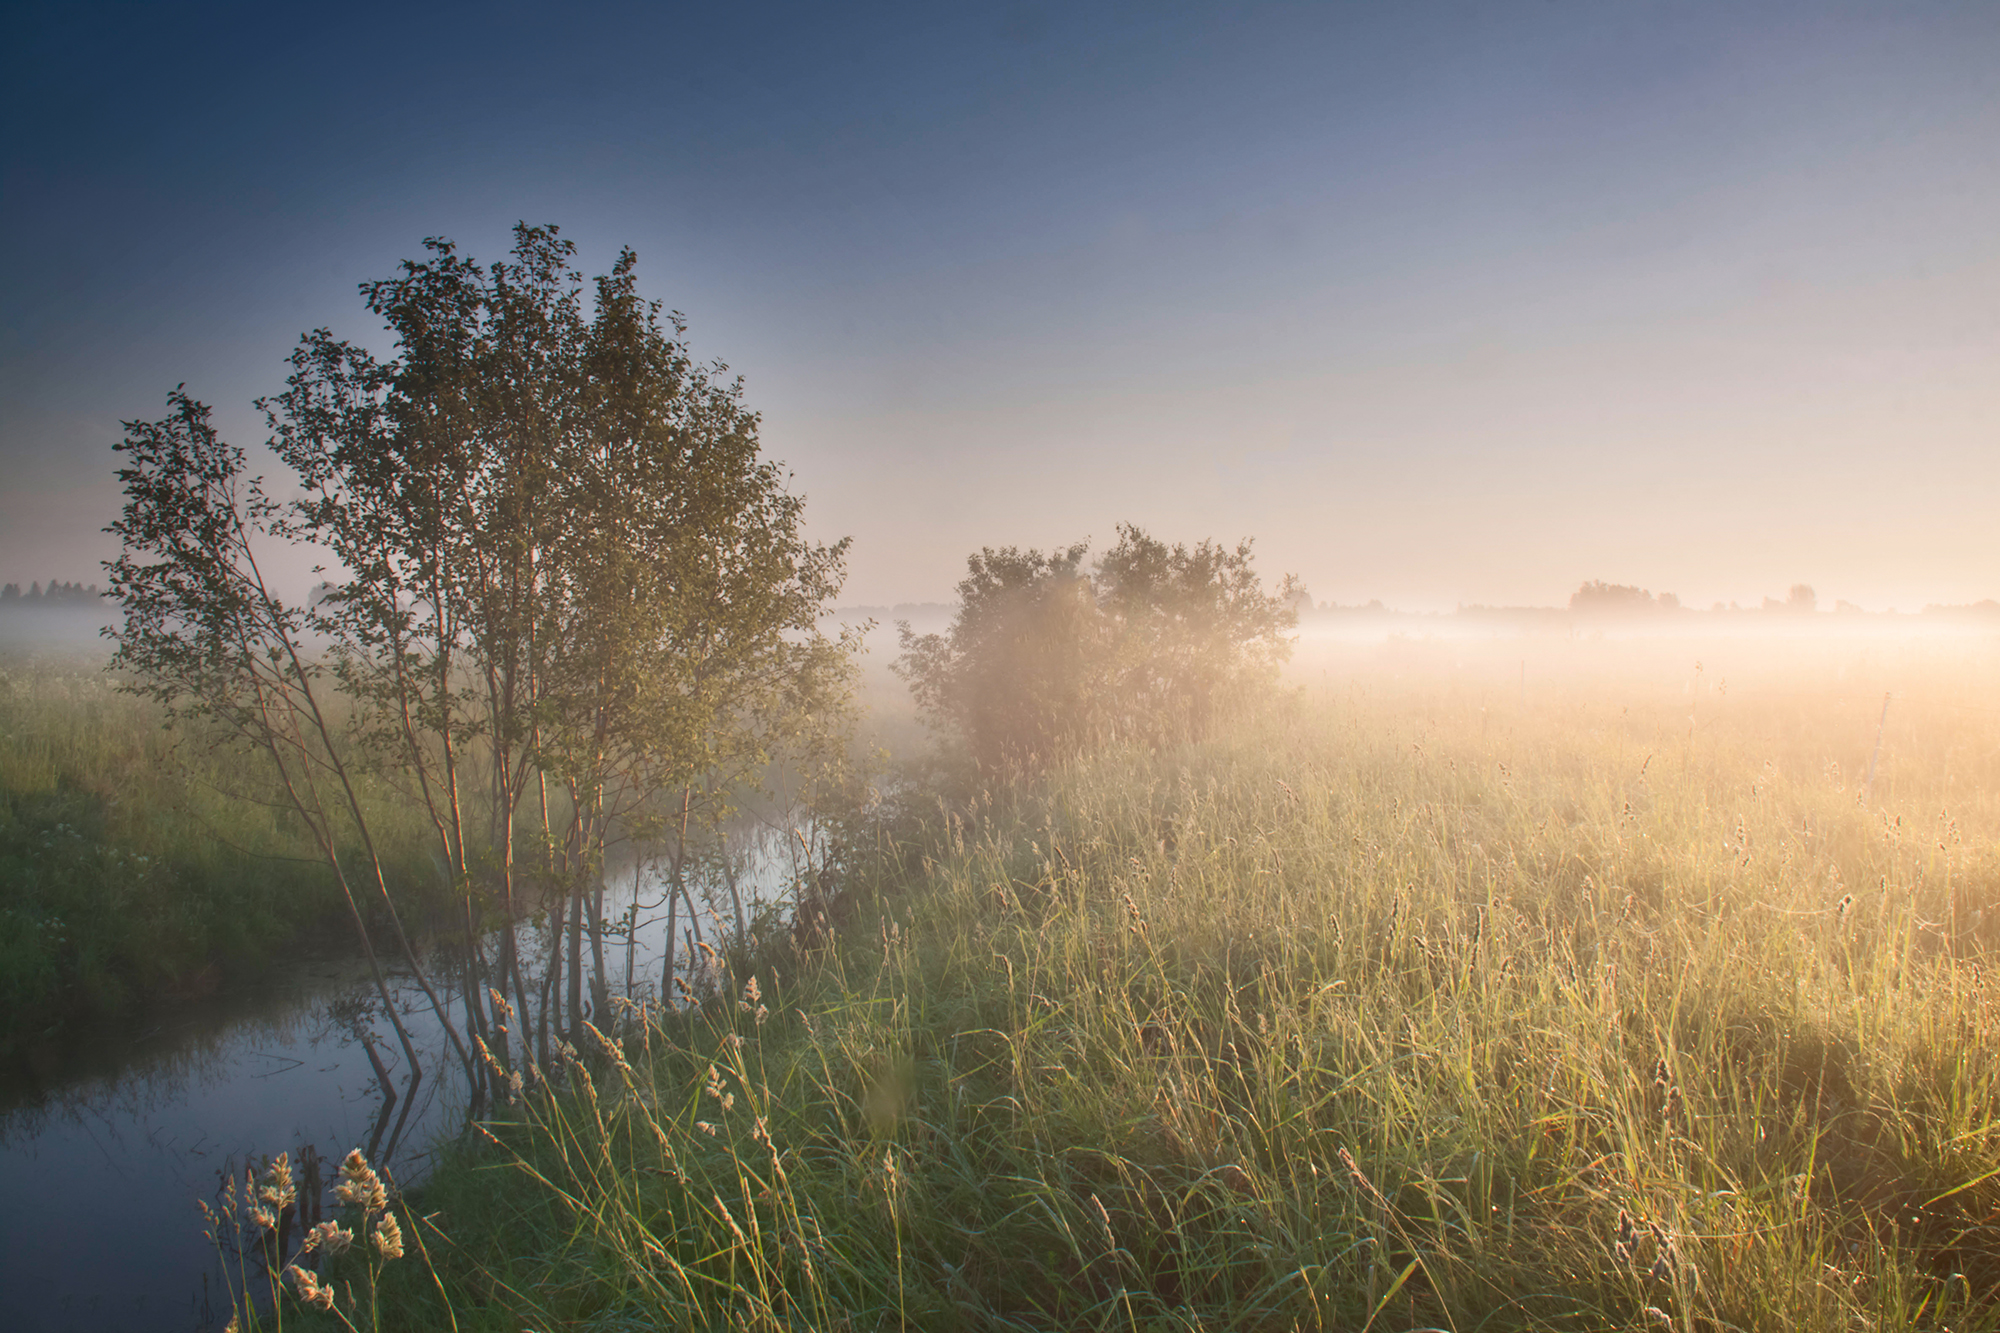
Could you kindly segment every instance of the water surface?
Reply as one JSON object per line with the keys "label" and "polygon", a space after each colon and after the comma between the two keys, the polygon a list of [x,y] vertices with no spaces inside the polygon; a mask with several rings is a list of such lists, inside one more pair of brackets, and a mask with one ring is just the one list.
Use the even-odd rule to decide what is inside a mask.
{"label": "water surface", "polygon": [[[224,1182],[280,1152],[313,1151],[332,1162],[359,1146],[406,1186],[422,1179],[438,1146],[465,1127],[466,1099],[446,1042],[421,991],[404,975],[391,988],[425,1063],[425,1075],[410,1091],[390,1023],[380,1014],[369,974],[359,960],[335,958],[303,964],[267,983],[156,1011],[133,1022],[64,1034],[60,1047],[36,1052],[36,1064],[0,1076],[0,1326],[22,1333],[93,1333],[98,1329],[183,1333],[220,1327],[230,1314],[220,1261],[204,1237],[197,1199],[219,1204]],[[606,974],[614,992],[644,999],[657,995],[666,957],[666,915],[659,886],[627,871],[611,878],[606,915],[621,921],[636,901],[632,941],[606,939]],[[748,903],[775,899],[794,873],[785,836],[741,838],[738,884]],[[370,1033],[401,1095],[386,1100],[359,1033]],[[457,1023],[464,1012],[446,966],[432,966],[432,979]],[[711,940],[733,914],[726,905],[703,923]],[[524,956],[546,956],[532,930],[523,939]]]}

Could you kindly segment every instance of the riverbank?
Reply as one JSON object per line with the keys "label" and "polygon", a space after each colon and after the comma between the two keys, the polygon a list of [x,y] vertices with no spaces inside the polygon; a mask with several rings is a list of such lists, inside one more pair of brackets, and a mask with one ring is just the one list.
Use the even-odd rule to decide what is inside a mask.
{"label": "riverbank", "polygon": [[[308,952],[352,941],[347,909],[317,852],[264,785],[256,757],[202,743],[198,733],[165,731],[156,704],[118,692],[99,652],[17,651],[0,654],[0,1061],[48,1064],[68,1025],[133,1014],[150,1005],[191,1000],[262,975]],[[415,825],[393,821],[397,889],[421,912],[428,866]]]}
{"label": "riverbank", "polygon": [[1017,791],[943,788],[883,826],[879,858],[849,884],[856,912],[831,949],[761,961],[701,1007],[632,1026],[619,1048],[585,1053],[569,1094],[528,1096],[411,1195],[403,1227],[425,1245],[383,1268],[383,1309],[397,1327],[1630,1328],[2000,1327],[2000,1033],[1988,957],[2000,922],[2000,719],[1975,709],[1982,673],[1944,666],[1908,687],[1879,772],[1868,755],[1879,688],[1826,670],[1759,697],[1695,670],[1670,683],[1625,678],[1539,700],[1403,680],[1326,691],[1205,748],[1100,755]]}

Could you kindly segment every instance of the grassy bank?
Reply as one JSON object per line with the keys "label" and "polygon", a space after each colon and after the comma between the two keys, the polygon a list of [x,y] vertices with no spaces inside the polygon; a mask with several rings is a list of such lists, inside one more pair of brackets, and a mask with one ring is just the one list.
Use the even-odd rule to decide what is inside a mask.
{"label": "grassy bank", "polygon": [[884,825],[884,853],[855,888],[864,906],[835,947],[758,971],[758,986],[641,1027],[573,1093],[529,1098],[411,1200],[441,1287],[414,1261],[386,1268],[385,1304],[398,1327],[1802,1329],[2000,1327],[2000,1047],[1988,950],[2000,921],[2000,715],[1975,710],[1979,674],[1938,666],[1907,698],[1867,805],[1859,797],[1880,695],[1797,680],[1775,691],[1621,678],[1514,702],[1410,677],[1320,692],[1219,743],[1172,753],[1103,755],[1019,791],[946,790]]}
{"label": "grassy bank", "polygon": [[[204,745],[199,736],[165,731],[155,705],[118,692],[97,654],[14,652],[0,659],[0,1056],[19,1056],[58,1039],[65,1022],[125,1013],[148,1001],[197,994],[280,962],[302,942],[321,936],[338,947],[352,936],[343,904],[327,870],[265,784],[254,756]],[[414,826],[403,831],[400,881],[414,894],[422,888],[424,868]]]}

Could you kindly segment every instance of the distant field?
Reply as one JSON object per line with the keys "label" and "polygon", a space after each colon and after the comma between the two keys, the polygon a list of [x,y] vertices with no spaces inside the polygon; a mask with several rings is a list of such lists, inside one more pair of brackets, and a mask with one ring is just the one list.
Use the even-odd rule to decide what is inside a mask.
{"label": "distant field", "polygon": [[117,620],[115,608],[107,603],[95,606],[0,607],[0,651],[35,651],[91,654],[101,659],[109,656],[110,647],[102,637],[101,629]]}
{"label": "distant field", "polygon": [[[277,966],[307,941],[346,941],[343,904],[313,845],[275,801],[260,758],[204,737],[198,729],[169,732],[157,705],[118,691],[101,646],[52,646],[45,637],[29,648],[0,649],[0,1059],[23,1060],[36,1069],[59,1063],[65,1024],[80,1018],[117,1018],[153,1001],[205,994],[231,979]],[[422,856],[419,827],[405,817],[391,822],[396,889],[414,899],[435,876]],[[65,612],[16,612],[0,617],[0,626]]]}
{"label": "distant field", "polygon": [[[416,1202],[460,1327],[680,1325],[717,1328],[1970,1329],[2000,1327],[2000,1048],[1990,950],[2000,942],[2000,712],[1991,637],[1732,639],[1569,638],[1305,643],[1291,669],[1298,693],[1205,746],[1081,759],[1023,788],[946,779],[877,811],[874,858],[857,864],[858,913],[829,951],[763,962],[759,987],[670,1019],[597,1075],[593,1095],[530,1096],[490,1150],[441,1171]],[[446,1326],[436,1287],[390,1268],[400,1325]],[[486,1169],[515,1154],[536,1173]]]}

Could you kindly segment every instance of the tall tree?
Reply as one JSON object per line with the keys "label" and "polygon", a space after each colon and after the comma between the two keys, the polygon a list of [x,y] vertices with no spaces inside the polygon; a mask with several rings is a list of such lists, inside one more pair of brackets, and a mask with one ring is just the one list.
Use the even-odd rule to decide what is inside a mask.
{"label": "tall tree", "polygon": [[[109,530],[125,543],[120,559],[109,565],[111,591],[126,611],[112,664],[137,674],[131,689],[162,701],[171,722],[205,725],[268,759],[284,795],[321,851],[346,901],[378,993],[415,1078],[421,1067],[374,949],[360,897],[373,898],[403,939],[411,966],[456,1045],[459,1040],[401,929],[340,726],[331,715],[325,669],[308,654],[309,616],[279,596],[266,577],[257,552],[281,532],[283,509],[245,469],[243,451],[222,441],[209,422],[210,411],[177,388],[170,397],[170,414],[160,422],[126,422],[123,515]],[[461,1058],[472,1073],[468,1052],[459,1044]]]}
{"label": "tall tree", "polygon": [[[320,329],[300,339],[285,392],[265,404],[275,453],[294,471],[302,497],[270,518],[274,533],[330,551],[334,565],[304,626],[324,640],[336,681],[358,704],[362,750],[424,809],[464,910],[466,1022],[504,1058],[513,1058],[481,1000],[490,987],[513,991],[520,1012],[540,1016],[528,1058],[546,1059],[550,1035],[581,1026],[587,943],[592,1005],[605,1005],[603,878],[609,848],[649,838],[685,847],[691,821],[719,818],[732,792],[788,747],[832,745],[845,708],[853,645],[821,635],[817,618],[841,584],[846,543],[814,544],[803,536],[803,504],[782,468],[764,458],[740,381],[692,360],[681,320],[640,297],[631,252],[595,283],[588,309],[572,246],[553,229],[520,226],[509,259],[481,266],[438,238],[396,275],[361,289],[395,340],[386,360]],[[552,925],[538,986],[514,936],[517,919],[544,908]],[[489,922],[502,931],[497,957],[485,955]]]}

